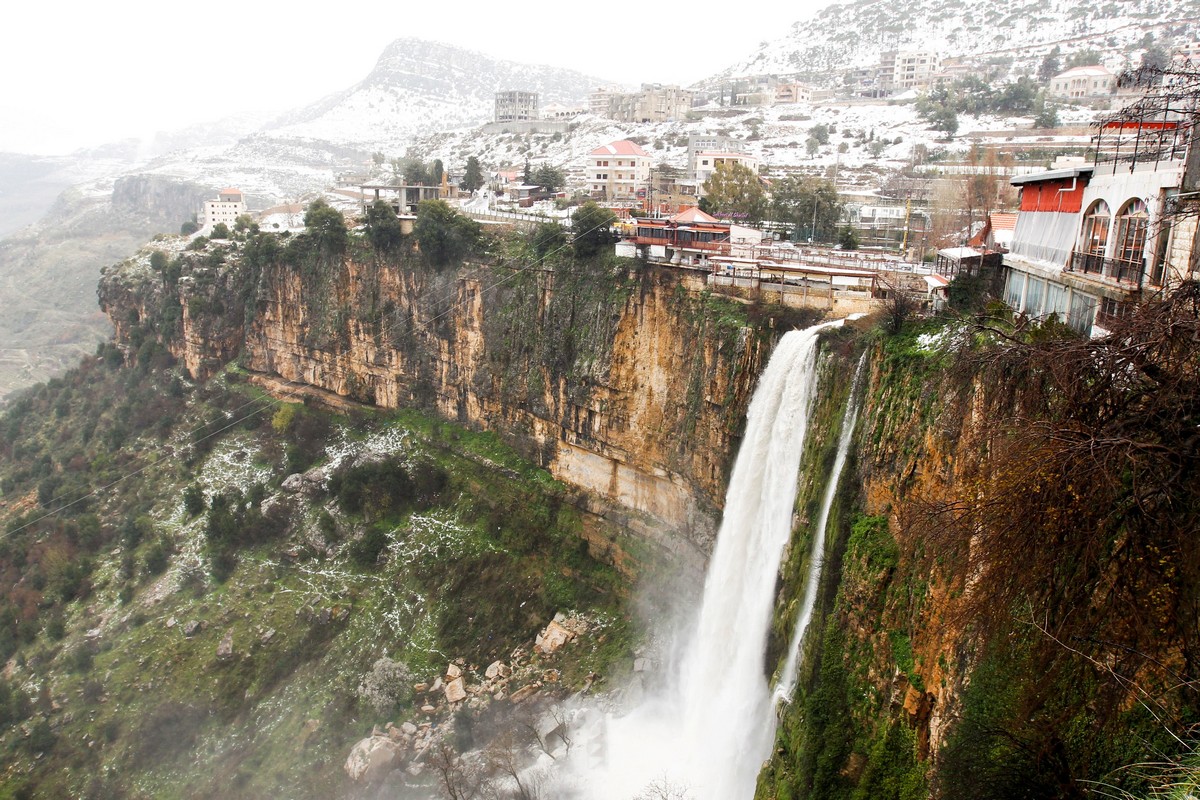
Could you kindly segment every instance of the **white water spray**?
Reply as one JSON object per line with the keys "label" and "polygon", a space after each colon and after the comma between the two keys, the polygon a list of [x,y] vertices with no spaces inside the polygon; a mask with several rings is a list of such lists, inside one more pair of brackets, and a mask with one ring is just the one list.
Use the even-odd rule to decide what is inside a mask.
{"label": "white water spray", "polygon": [[790,537],[799,470],[817,378],[817,341],[820,330],[841,325],[841,320],[785,334],[775,349],[750,403],[745,435],[734,466],[726,496],[725,512],[710,563],[695,635],[684,645],[678,674],[666,693],[650,698],[626,717],[608,720],[600,739],[580,749],[594,755],[600,763],[583,765],[578,788],[584,796],[598,800],[630,800],[653,780],[665,780],[675,786],[686,787],[694,800],[745,800],[753,796],[757,774],[770,752],[773,736],[771,692],[765,674],[766,639],[773,611],[776,580],[784,550]]}
{"label": "white water spray", "polygon": [[773,702],[790,702],[793,694],[799,668],[805,634],[811,621],[823,566],[827,523],[847,457],[857,418],[857,395],[866,358],[865,352],[858,363],[842,420],[841,429],[834,463],[826,485],[821,507],[816,524],[810,556],[802,604],[789,645],[788,654],[773,694]]}

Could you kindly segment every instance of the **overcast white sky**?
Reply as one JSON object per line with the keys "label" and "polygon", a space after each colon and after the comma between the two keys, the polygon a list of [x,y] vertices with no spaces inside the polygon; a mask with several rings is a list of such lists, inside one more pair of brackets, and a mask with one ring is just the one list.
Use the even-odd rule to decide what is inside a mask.
{"label": "overcast white sky", "polygon": [[221,118],[257,108],[275,111],[300,106],[353,84],[367,74],[388,42],[407,35],[443,41],[517,61],[548,63],[631,84],[646,81],[689,83],[707,76],[746,56],[759,42],[783,36],[791,23],[831,0],[803,0],[785,5],[769,0],[750,0],[737,4],[699,0],[653,3],[524,0],[517,2],[366,0],[355,2],[213,4],[231,10],[223,15],[208,11],[201,4],[114,0],[107,2],[21,0],[0,14],[0,151],[52,154]]}

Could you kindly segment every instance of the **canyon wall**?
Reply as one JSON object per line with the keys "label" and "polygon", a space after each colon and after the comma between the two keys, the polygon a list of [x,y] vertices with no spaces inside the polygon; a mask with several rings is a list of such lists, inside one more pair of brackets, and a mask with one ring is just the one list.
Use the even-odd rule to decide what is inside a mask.
{"label": "canyon wall", "polygon": [[495,431],[568,484],[583,490],[580,501],[699,569],[710,547],[729,466],[755,377],[774,340],[771,318],[751,327],[743,302],[711,295],[678,272],[627,261],[533,269],[474,263],[440,273],[403,260],[388,263],[364,251],[318,269],[294,266],[284,258],[260,267],[231,251],[219,262],[214,256],[181,258],[178,277],[158,275],[144,255],[106,271],[100,290],[102,304],[117,329],[117,340],[133,348],[151,330],[195,378],[206,378],[236,357],[249,372],[322,389],[363,403],[390,409],[411,406],[434,409],[450,420]]}

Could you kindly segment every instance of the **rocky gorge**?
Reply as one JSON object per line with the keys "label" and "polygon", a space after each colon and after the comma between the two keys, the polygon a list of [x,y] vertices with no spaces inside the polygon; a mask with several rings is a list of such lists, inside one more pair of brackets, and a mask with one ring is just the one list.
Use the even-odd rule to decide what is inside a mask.
{"label": "rocky gorge", "polygon": [[[672,609],[694,602],[712,545],[751,396],[784,331],[814,323],[813,315],[710,292],[690,271],[538,248],[523,234],[492,235],[461,259],[435,264],[424,240],[377,247],[366,229],[331,247],[314,233],[286,236],[241,229],[226,240],[163,239],[103,274],[99,298],[116,331],[115,344],[4,416],[6,526],[31,547],[22,592],[2,598],[14,621],[9,689],[25,727],[5,768],[50,787],[66,758],[110,770],[97,790],[143,786],[145,796],[259,795],[277,786],[296,796],[459,796],[483,779],[505,788],[563,760],[598,711],[620,713],[670,677]],[[784,666],[799,615],[812,611],[792,698],[778,707],[773,748],[758,777],[757,798],[961,797],[1082,796],[1089,781],[1107,780],[1144,795],[1167,776],[1125,770],[1153,748],[1186,765],[1189,752],[1172,745],[1197,706],[1189,683],[1195,598],[1189,392],[1197,362],[1185,343],[1198,324],[1188,289],[1135,314],[1122,337],[1084,343],[1051,323],[1034,327],[987,304],[986,286],[957,285],[953,315],[859,320],[819,332],[811,410],[765,648],[767,673]],[[114,462],[145,466],[150,479],[59,523],[36,517],[69,489],[110,482]],[[101,701],[104,693],[171,709],[136,722]],[[161,730],[186,732],[159,759],[184,778],[166,780],[152,755]],[[90,571],[64,585],[62,552],[85,555]],[[171,663],[158,677],[131,679],[129,670]],[[1065,377],[1082,373],[1101,404]],[[78,753],[60,743],[81,736],[93,743]],[[180,455],[153,462],[154,441]]]}

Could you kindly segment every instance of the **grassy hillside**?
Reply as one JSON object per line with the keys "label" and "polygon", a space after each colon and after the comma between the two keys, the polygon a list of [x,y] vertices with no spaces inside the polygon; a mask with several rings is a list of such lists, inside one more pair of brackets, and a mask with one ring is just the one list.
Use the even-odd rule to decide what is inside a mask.
{"label": "grassy hillside", "polygon": [[[0,655],[9,660],[0,683],[0,796],[177,797],[343,797],[356,789],[341,767],[352,744],[378,724],[449,720],[451,711],[438,692],[415,694],[412,685],[432,682],[456,659],[472,683],[496,659],[514,665],[513,690],[551,665],[560,671],[541,691],[553,694],[624,662],[630,635],[620,577],[590,557],[579,533],[586,521],[564,499],[564,487],[486,434],[475,433],[410,412],[329,411],[318,403],[280,402],[262,393],[232,366],[202,386],[183,380],[167,354],[150,342],[129,365],[108,345],[67,375],[27,392],[0,419],[0,520]],[[510,657],[559,611],[573,611],[591,631],[552,656]],[[481,715],[498,702],[483,694],[455,707],[458,715]]]}

